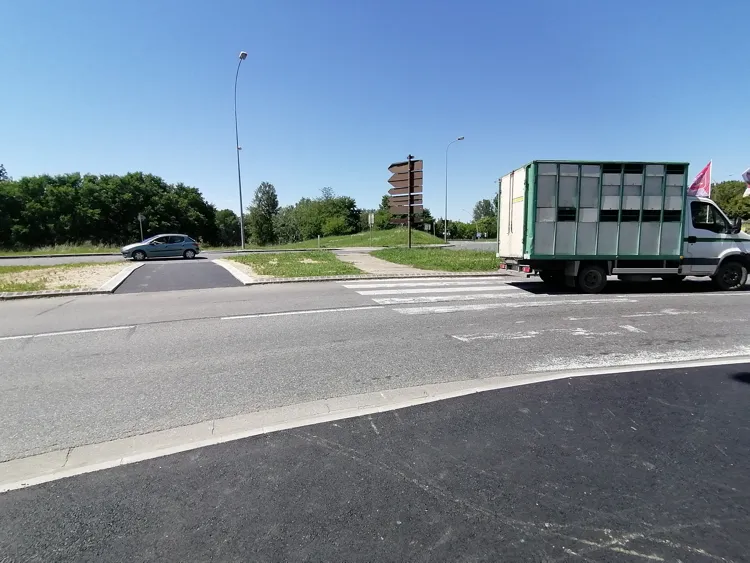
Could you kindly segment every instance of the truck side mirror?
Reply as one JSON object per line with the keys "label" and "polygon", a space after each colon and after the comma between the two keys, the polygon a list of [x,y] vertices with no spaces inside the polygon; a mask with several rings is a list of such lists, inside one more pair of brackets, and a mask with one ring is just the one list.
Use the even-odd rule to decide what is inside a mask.
{"label": "truck side mirror", "polygon": [[740,233],[742,228],[742,220],[740,217],[737,217],[733,219],[732,232],[734,234]]}

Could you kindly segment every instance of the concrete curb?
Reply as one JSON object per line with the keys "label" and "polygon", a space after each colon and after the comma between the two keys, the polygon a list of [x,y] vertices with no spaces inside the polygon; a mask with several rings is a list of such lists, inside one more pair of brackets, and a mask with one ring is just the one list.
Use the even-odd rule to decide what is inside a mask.
{"label": "concrete curb", "polygon": [[105,292],[112,293],[137,269],[145,264],[141,262],[129,265],[102,285],[98,290]]}
{"label": "concrete curb", "polygon": [[215,259],[211,261],[226,270],[241,283],[244,285],[249,285],[253,283],[253,278],[249,275],[242,271],[229,261],[220,259]]}
{"label": "concrete curb", "polygon": [[112,294],[135,270],[144,265],[144,263],[137,263],[126,267],[110,279],[97,289],[74,289],[52,290],[46,290],[22,292],[0,292],[0,301],[33,298],[72,296],[107,294]]}
{"label": "concrete curb", "polygon": [[54,258],[86,257],[109,256],[121,256],[121,253],[74,253],[72,254],[55,254],[33,255],[4,255],[0,256],[0,260],[21,259],[31,259]]}
{"label": "concrete curb", "polygon": [[738,364],[750,362],[749,356],[731,356],[673,362],[540,372],[429,384],[312,401],[202,422],[100,443],[77,446],[7,461],[0,463],[0,493],[23,488],[77,475],[84,474],[255,436],[306,426],[395,410],[485,392],[569,378],[616,375],[616,374],[712,366],[719,364]]}

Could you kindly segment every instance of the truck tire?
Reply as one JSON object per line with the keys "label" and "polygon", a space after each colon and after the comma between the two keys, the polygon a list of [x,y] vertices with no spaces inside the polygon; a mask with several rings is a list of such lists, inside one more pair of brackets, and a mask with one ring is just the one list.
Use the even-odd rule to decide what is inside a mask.
{"label": "truck tire", "polygon": [[748,273],[747,266],[742,262],[735,260],[728,260],[721,263],[716,273],[712,278],[713,282],[718,289],[725,291],[734,291],[743,289],[747,283]]}
{"label": "truck tire", "polygon": [[602,267],[595,264],[591,264],[581,266],[577,278],[577,287],[582,293],[593,294],[601,293],[605,287],[607,282],[607,278],[605,270]]}

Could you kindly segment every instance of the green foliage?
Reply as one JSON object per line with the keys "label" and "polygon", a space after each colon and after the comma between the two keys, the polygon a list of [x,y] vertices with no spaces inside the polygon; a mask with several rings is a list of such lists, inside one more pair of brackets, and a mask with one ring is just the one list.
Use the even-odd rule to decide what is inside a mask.
{"label": "green foliage", "polygon": [[293,252],[250,254],[230,258],[230,259],[250,266],[256,274],[264,276],[281,277],[303,277],[360,274],[360,270],[351,264],[339,260],[332,252],[323,251]]}
{"label": "green foliage", "polygon": [[473,209],[473,220],[478,221],[486,217],[495,217],[495,208],[492,201],[489,199],[482,199],[476,203]]}
{"label": "green foliage", "polygon": [[742,196],[747,186],[744,182],[738,181],[726,181],[720,183],[712,184],[711,197],[730,218],[740,217],[744,220],[750,219],[750,197],[746,198]]}
{"label": "green foliage", "polygon": [[392,262],[422,269],[455,272],[465,272],[474,271],[485,272],[496,271],[498,262],[493,252],[466,250],[455,250],[444,248],[387,248],[372,252],[373,256]]}
{"label": "green foliage", "polygon": [[[320,239],[320,248],[327,248],[363,247],[376,246],[405,246],[407,242],[407,230],[400,227],[386,230],[373,230],[371,235],[369,230],[358,233],[340,236],[324,237]],[[439,244],[443,241],[427,232],[412,229],[412,245],[422,245]],[[311,239],[299,242],[282,245],[278,248],[318,248],[318,239]]]}
{"label": "green foliage", "polygon": [[235,212],[229,209],[224,209],[216,212],[215,217],[216,231],[216,238],[213,242],[219,246],[230,246],[237,245],[240,240],[239,218]]}
{"label": "green foliage", "polygon": [[140,212],[145,215],[144,236],[161,232],[183,232],[198,239],[212,241],[216,239],[215,208],[206,201],[197,189],[180,184],[168,184],[157,176],[136,172],[122,176],[108,175],[83,175],[75,173],[54,176],[44,175],[0,182],[0,248],[32,248],[89,242],[95,245],[119,245],[141,239],[137,217]]}
{"label": "green foliage", "polygon": [[250,237],[254,243],[262,246],[276,242],[276,233],[274,229],[274,219],[278,213],[279,209],[278,197],[274,186],[267,182],[262,182],[256,190],[252,203],[249,209],[248,222]]}
{"label": "green foliage", "polygon": [[0,164],[0,181],[5,181],[10,180],[10,178],[3,164]]}

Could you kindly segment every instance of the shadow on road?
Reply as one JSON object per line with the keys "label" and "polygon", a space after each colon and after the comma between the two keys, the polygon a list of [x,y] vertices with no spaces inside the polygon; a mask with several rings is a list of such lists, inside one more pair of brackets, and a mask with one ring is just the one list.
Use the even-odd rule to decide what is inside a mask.
{"label": "shadow on road", "polygon": [[[608,283],[602,294],[624,294],[657,293],[669,294],[674,293],[693,293],[698,294],[725,293],[715,288],[709,281],[685,281],[679,284],[670,286],[660,281],[650,282],[625,282],[616,280]],[[515,287],[533,294],[544,294],[549,295],[562,294],[574,294],[578,292],[574,289],[561,286],[555,286],[536,281],[508,282]],[[748,291],[747,287],[742,291]]]}
{"label": "shadow on road", "polygon": [[742,383],[750,384],[750,372],[740,372],[733,375],[732,374],[732,379]]}

